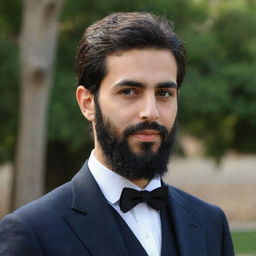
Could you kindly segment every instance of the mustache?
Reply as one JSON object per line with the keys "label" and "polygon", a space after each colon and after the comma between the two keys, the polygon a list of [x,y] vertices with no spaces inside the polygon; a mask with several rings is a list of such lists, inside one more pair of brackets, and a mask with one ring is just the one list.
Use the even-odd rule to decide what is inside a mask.
{"label": "mustache", "polygon": [[126,128],[123,133],[124,136],[127,137],[139,131],[141,131],[147,129],[154,130],[158,131],[161,137],[163,138],[167,137],[168,133],[168,132],[167,128],[155,122],[150,123],[146,122],[142,122],[144,123],[139,123],[135,125],[132,125]]}

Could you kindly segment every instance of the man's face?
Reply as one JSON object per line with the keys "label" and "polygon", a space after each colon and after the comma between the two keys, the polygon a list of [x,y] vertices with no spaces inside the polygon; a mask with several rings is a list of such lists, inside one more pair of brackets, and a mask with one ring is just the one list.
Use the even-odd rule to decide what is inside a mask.
{"label": "man's face", "polygon": [[[96,116],[92,121],[94,131],[95,147],[95,155],[101,162],[113,170],[130,179],[147,178],[151,178],[158,172],[153,170],[149,171],[149,176],[146,171],[151,167],[161,169],[163,169],[169,157],[170,150],[174,135],[173,127],[175,122],[177,110],[177,87],[176,83],[177,71],[177,67],[175,59],[171,52],[167,50],[145,49],[142,50],[134,49],[111,55],[106,58],[106,64],[107,70],[106,75],[101,83],[97,98],[95,98],[95,108]],[[138,166],[139,171],[130,175],[129,170]],[[129,166],[125,173],[120,173],[126,166]],[[157,173],[161,174],[166,170],[161,170]],[[162,166],[158,160],[164,164]]]}

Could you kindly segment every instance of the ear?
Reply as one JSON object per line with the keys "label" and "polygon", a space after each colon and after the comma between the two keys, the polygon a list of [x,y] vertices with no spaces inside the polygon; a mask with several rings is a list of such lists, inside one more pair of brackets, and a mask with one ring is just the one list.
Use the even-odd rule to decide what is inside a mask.
{"label": "ear", "polygon": [[87,89],[82,85],[79,85],[76,91],[76,98],[80,107],[80,109],[82,113],[86,118],[87,120],[91,122],[95,120],[95,110],[94,99],[94,95]]}

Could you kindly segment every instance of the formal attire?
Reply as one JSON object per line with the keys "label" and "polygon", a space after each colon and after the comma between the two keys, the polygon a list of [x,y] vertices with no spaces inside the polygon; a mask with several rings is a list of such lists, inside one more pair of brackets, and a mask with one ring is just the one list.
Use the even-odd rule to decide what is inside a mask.
{"label": "formal attire", "polygon": [[[136,206],[132,209],[126,213],[122,212],[119,205],[119,201],[122,191],[125,187],[134,189],[138,190],[142,190],[142,189],[123,177],[116,173],[110,170],[100,163],[95,157],[93,151],[90,157],[88,163],[89,168],[92,174],[100,188],[104,196],[108,202],[118,213],[124,220],[146,251],[149,256],[160,256],[161,252],[161,227],[160,212],[153,209],[145,203],[141,203]],[[157,176],[149,182],[149,183],[143,190],[151,191],[161,186],[161,181],[159,176]]]}
{"label": "formal attire", "polygon": [[[226,218],[221,209],[198,199],[174,187],[168,185],[168,204],[164,209],[157,211],[149,208],[145,203],[141,203],[127,213],[121,212],[118,204],[120,191],[124,186],[134,188],[135,185],[106,169],[91,158],[88,165],[88,160],[71,181],[57,188],[39,199],[24,206],[3,218],[0,223],[0,256],[28,255],[34,256],[138,256],[156,255],[167,256],[234,256],[231,238]],[[160,186],[162,182],[157,177],[148,184],[147,189],[151,190]],[[115,179],[113,187],[104,185],[105,179]]]}

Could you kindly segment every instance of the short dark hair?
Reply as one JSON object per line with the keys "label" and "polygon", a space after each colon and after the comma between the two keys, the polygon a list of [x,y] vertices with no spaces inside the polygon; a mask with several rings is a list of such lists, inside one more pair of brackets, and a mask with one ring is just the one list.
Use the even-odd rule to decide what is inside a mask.
{"label": "short dark hair", "polygon": [[152,14],[143,12],[117,12],[109,15],[93,24],[86,29],[78,48],[76,68],[78,85],[83,85],[94,94],[98,92],[100,84],[106,74],[106,67],[105,63],[106,57],[116,52],[132,49],[145,49],[149,48],[162,49],[169,49],[175,57],[178,69],[177,80],[178,88],[181,85],[185,74],[186,52],[183,43],[174,32],[171,23],[166,20],[165,18],[156,16]]}

